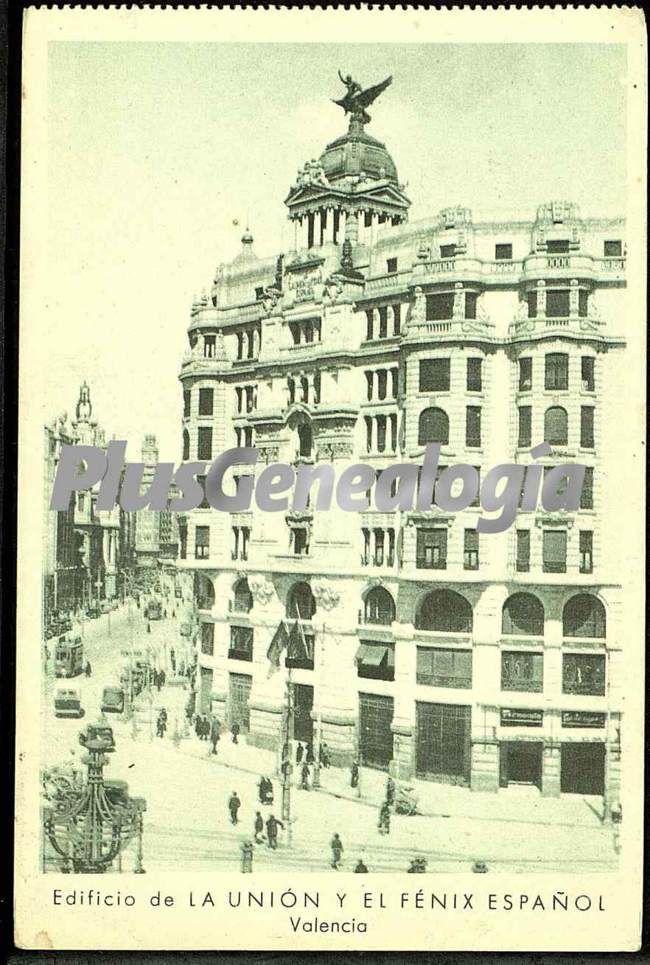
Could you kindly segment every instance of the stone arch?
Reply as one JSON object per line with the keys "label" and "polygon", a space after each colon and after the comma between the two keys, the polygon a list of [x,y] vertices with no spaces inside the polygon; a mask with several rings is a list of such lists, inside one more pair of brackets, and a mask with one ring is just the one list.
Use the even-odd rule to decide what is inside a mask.
{"label": "stone arch", "polygon": [[602,602],[597,596],[587,593],[580,593],[571,597],[564,605],[562,619],[564,637],[575,637],[601,639],[606,638],[606,611]]}
{"label": "stone arch", "polygon": [[233,589],[232,602],[233,610],[237,612],[250,612],[253,606],[253,597],[246,577],[241,577],[235,583]]}
{"label": "stone arch", "polygon": [[286,607],[286,616],[291,619],[299,618],[303,620],[308,620],[312,618],[316,611],[316,603],[310,584],[304,581],[298,581],[291,586],[287,594]]}
{"label": "stone arch", "polygon": [[431,630],[454,633],[471,633],[473,628],[473,612],[471,604],[463,595],[451,590],[443,589],[428,592],[421,601],[417,609],[414,623],[415,629]]}
{"label": "stone arch", "polygon": [[422,446],[431,443],[439,443],[446,446],[449,442],[449,418],[446,412],[442,409],[438,407],[430,407],[425,409],[420,413],[418,425],[418,444]]}
{"label": "stone arch", "polygon": [[392,624],[396,618],[396,609],[395,602],[391,593],[384,586],[373,586],[363,594],[364,612],[364,622],[368,624],[374,624],[388,626]]}
{"label": "stone arch", "polygon": [[502,613],[502,634],[509,635],[543,636],[545,615],[542,602],[532,593],[522,592],[509,596],[503,604]]}

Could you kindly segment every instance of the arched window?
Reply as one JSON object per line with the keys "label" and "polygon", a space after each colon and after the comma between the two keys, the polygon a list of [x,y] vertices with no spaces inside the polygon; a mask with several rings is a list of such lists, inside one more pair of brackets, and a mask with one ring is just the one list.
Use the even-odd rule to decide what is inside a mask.
{"label": "arched window", "polygon": [[449,420],[447,415],[442,409],[435,407],[431,407],[422,411],[419,418],[418,441],[419,445],[425,445],[431,443],[439,443],[445,445],[449,443]]}
{"label": "arched window", "polygon": [[568,637],[595,638],[606,638],[606,613],[602,602],[594,596],[587,594],[578,594],[570,599],[565,605],[563,611],[563,636]]}
{"label": "arched window", "polygon": [[188,430],[184,430],[182,442],[183,446],[183,461],[188,461],[190,457],[190,438]]}
{"label": "arched window", "polygon": [[364,601],[364,622],[368,624],[389,625],[393,623],[396,615],[395,605],[392,595],[383,587],[374,587],[366,595]]}
{"label": "arched window", "polygon": [[241,578],[235,585],[233,593],[233,607],[236,612],[248,612],[252,609],[253,603],[253,598],[246,578]]}
{"label": "arched window", "polygon": [[206,576],[202,574],[197,574],[195,578],[195,598],[198,609],[205,610],[212,609],[215,602],[215,593],[212,581]]}
{"label": "arched window", "polygon": [[524,635],[543,636],[544,630],[544,607],[537,597],[529,593],[516,593],[507,599],[503,606],[502,615],[502,634],[507,635]]}
{"label": "arched window", "polygon": [[568,442],[568,417],[565,409],[559,406],[555,406],[547,409],[544,416],[544,441],[551,445],[566,445]]}
{"label": "arched window", "polygon": [[304,582],[298,582],[292,586],[287,597],[286,610],[286,616],[293,619],[298,618],[304,620],[308,620],[312,618],[316,610],[316,604],[310,585]]}
{"label": "arched window", "polygon": [[306,458],[311,456],[313,442],[311,426],[306,423],[298,426],[299,450],[299,455]]}
{"label": "arched window", "polygon": [[440,631],[454,633],[471,633],[473,625],[473,616],[471,604],[462,596],[453,591],[447,590],[431,591],[423,600],[416,615],[415,629]]}

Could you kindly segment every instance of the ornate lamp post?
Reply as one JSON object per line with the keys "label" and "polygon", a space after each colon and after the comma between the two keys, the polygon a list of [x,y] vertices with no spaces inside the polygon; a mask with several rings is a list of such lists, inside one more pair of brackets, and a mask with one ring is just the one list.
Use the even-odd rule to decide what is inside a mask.
{"label": "ornate lamp post", "polygon": [[103,873],[111,869],[114,861],[135,838],[137,844],[135,873],[144,873],[142,862],[143,813],[147,809],[144,798],[130,798],[125,782],[104,780],[103,770],[108,761],[107,755],[115,750],[112,729],[102,723],[88,726],[78,737],[87,752],[82,762],[87,766],[87,779],[70,780],[60,775],[46,774],[43,781],[49,804],[43,811],[43,829],[45,836],[60,859],[60,870],[67,873]]}

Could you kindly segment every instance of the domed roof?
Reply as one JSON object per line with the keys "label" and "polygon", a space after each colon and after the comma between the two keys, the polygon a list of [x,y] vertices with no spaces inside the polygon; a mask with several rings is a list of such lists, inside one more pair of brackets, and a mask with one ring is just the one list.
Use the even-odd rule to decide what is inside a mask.
{"label": "domed roof", "polygon": [[326,177],[330,183],[349,176],[359,175],[362,171],[371,179],[386,179],[396,184],[398,183],[396,167],[384,144],[364,132],[361,124],[355,126],[352,122],[347,133],[328,144],[320,159]]}

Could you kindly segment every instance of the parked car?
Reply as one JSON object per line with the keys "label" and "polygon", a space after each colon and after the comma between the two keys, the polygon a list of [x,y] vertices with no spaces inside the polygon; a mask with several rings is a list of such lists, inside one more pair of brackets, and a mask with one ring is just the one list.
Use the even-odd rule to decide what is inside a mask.
{"label": "parked car", "polygon": [[84,711],[81,704],[81,696],[78,688],[66,687],[68,688],[58,688],[55,693],[54,700],[54,713],[56,717],[73,717],[80,718],[84,716]]}
{"label": "parked car", "polygon": [[115,713],[119,714],[123,713],[125,704],[125,694],[123,688],[117,685],[112,685],[103,688],[100,708],[102,713]]}

